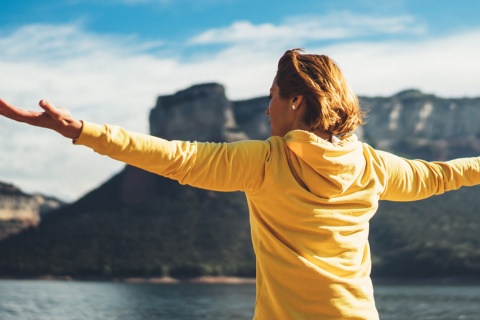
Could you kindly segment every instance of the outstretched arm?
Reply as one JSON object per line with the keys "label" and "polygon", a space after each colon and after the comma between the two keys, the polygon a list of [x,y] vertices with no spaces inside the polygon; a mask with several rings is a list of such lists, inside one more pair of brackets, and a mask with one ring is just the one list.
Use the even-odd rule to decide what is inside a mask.
{"label": "outstretched arm", "polygon": [[401,201],[411,201],[420,200],[465,186],[471,186],[480,184],[480,157],[466,158],[461,158],[444,162],[430,162],[419,160],[408,160],[383,151],[377,151],[377,153],[383,161],[383,165],[386,171],[385,182],[385,189],[381,197],[382,200]]}
{"label": "outstretched arm", "polygon": [[29,111],[21,109],[9,104],[4,100],[0,98],[0,115],[11,119],[17,121],[29,124],[34,126],[41,127],[53,130],[68,138],[73,139],[78,138],[81,132],[83,124],[81,121],[73,119],[69,111],[65,109],[55,107],[46,100],[41,100],[39,103],[40,107],[44,110],[43,112],[35,111]]}
{"label": "outstretched arm", "polygon": [[169,141],[149,135],[131,132],[117,126],[101,125],[80,121],[73,119],[67,110],[55,107],[45,100],[41,100],[39,104],[44,112],[28,111],[17,108],[0,99],[0,115],[24,123],[53,130],[69,138],[74,139],[76,144],[84,145],[91,148],[98,153],[157,174],[176,180],[183,184],[187,184],[205,189],[223,191],[255,190],[261,184],[270,151],[270,143],[261,141],[247,141],[235,143],[202,143],[182,141]]}

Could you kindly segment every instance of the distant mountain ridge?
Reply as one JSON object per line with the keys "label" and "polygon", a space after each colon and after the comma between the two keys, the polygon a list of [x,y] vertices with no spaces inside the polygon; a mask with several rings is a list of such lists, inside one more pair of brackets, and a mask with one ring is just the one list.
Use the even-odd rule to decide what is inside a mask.
{"label": "distant mountain ridge", "polygon": [[374,98],[360,97],[362,107],[369,111],[366,125],[361,128],[363,140],[377,148],[403,154],[409,157],[418,157],[428,160],[444,160],[458,157],[475,156],[480,154],[480,108],[480,98],[464,98],[450,99],[442,98],[429,94],[424,94],[417,90],[405,90],[391,97],[380,97]]}
{"label": "distant mountain ridge", "polygon": [[63,205],[63,202],[55,198],[37,194],[32,195],[24,192],[12,184],[0,182],[0,240],[5,238],[12,234],[18,233],[23,229],[28,227],[35,226],[39,223],[42,216],[51,211],[57,209]]}
{"label": "distant mountain ridge", "polygon": [[[0,242],[0,276],[34,276],[46,274],[80,276],[102,276],[109,277],[166,275],[184,277],[207,274],[252,276],[255,271],[255,260],[251,246],[247,206],[242,193],[217,193],[188,187],[127,165],[124,170],[103,185],[87,194],[76,202],[46,217],[39,226]],[[386,277],[465,276],[480,277],[480,240],[477,235],[480,222],[478,210],[480,206],[479,188],[474,187],[418,202],[404,204],[384,202],[371,223],[371,242],[374,265],[373,274]],[[478,155],[480,148],[480,98],[446,99],[422,93],[416,90],[407,90],[390,97],[359,97],[362,107],[368,109],[367,123],[356,132],[361,139],[377,148],[387,150],[411,158],[444,160],[450,158]],[[266,139],[269,135],[269,123],[264,111],[268,105],[268,97],[262,97],[240,101],[228,101],[223,85],[214,83],[196,85],[173,94],[159,97],[149,116],[151,134],[170,139],[229,142],[245,139]]]}
{"label": "distant mountain ridge", "polygon": [[[355,131],[361,140],[377,148],[414,158],[418,157],[427,160],[444,160],[457,157],[474,156],[480,154],[480,98],[441,98],[430,94],[426,94],[414,89],[402,91],[390,97],[359,97],[361,106],[367,113],[366,124]],[[232,141],[244,139],[267,139],[269,135],[269,124],[264,112],[268,105],[268,96],[239,101],[230,101],[226,98],[223,85],[213,83],[193,86],[172,95],[158,97],[156,106],[151,111],[149,121],[151,134],[168,139],[208,141]]]}

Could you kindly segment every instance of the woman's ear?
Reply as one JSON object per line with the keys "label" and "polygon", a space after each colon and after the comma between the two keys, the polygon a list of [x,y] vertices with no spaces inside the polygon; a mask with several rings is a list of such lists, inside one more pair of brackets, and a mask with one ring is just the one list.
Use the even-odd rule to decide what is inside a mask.
{"label": "woman's ear", "polygon": [[295,105],[297,109],[300,106],[303,100],[303,95],[298,95],[293,97],[291,103],[292,101],[292,105]]}

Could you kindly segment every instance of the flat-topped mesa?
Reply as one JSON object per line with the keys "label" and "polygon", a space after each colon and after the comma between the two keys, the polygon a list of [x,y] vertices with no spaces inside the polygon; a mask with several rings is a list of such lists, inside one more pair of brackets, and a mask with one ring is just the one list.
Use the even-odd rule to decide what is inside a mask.
{"label": "flat-topped mesa", "polygon": [[409,157],[415,156],[428,160],[444,160],[461,156],[476,156],[480,150],[480,105],[480,98],[444,98],[429,94],[424,94],[417,90],[406,90],[389,97],[360,97],[362,107],[368,110],[367,124],[362,128],[366,141],[378,148],[404,154]]}
{"label": "flat-topped mesa", "polygon": [[[444,160],[458,156],[476,156],[480,149],[480,98],[443,98],[430,94],[425,94],[418,90],[411,89],[402,91],[390,97],[359,97],[363,109],[368,110],[366,124],[355,131],[361,140],[371,144],[377,148],[399,153],[408,157],[419,157],[429,160]],[[266,139],[270,136],[268,118],[263,112],[268,105],[268,97],[261,97],[238,101],[229,101],[225,95],[225,87],[216,83],[196,85],[173,94],[159,97],[155,108],[151,110],[150,119],[151,134],[168,139],[207,141],[232,141],[244,139]]]}
{"label": "flat-topped mesa", "polygon": [[232,104],[227,98],[225,94],[225,89],[222,85],[215,83],[208,83],[206,84],[195,85],[184,90],[179,91],[172,95],[167,95],[158,97],[155,107],[151,110],[149,120],[151,134],[157,136],[170,140],[211,141],[233,141],[245,139],[246,135],[239,129],[235,121]]}

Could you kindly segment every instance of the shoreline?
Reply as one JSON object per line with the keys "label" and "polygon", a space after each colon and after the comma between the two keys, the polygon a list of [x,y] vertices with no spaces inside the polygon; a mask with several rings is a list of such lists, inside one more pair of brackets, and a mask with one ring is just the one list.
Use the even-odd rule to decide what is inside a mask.
{"label": "shoreline", "polygon": [[165,284],[190,283],[193,284],[255,284],[256,282],[255,278],[247,278],[227,276],[201,276],[199,277],[180,279],[168,277],[156,277],[148,278],[140,277],[124,278],[118,282],[133,283],[142,283]]}
{"label": "shoreline", "polygon": [[[31,280],[36,281],[60,281],[93,282],[112,282],[138,284],[233,284],[255,284],[257,279],[253,278],[230,276],[202,276],[187,278],[157,277],[154,276],[150,277],[103,277],[99,276],[83,277],[61,276],[43,275],[45,276],[19,277],[12,276],[6,277],[0,277],[0,281],[10,280],[27,281]],[[380,278],[372,278],[373,286],[383,285],[402,286],[400,285],[417,286],[434,285],[446,286],[450,285],[471,286],[480,286],[480,277],[450,277],[426,278],[378,277]]]}
{"label": "shoreline", "polygon": [[188,278],[157,277],[127,277],[123,278],[117,277],[83,277],[61,276],[44,275],[46,276],[26,277],[0,277],[0,281],[5,280],[11,280],[26,281],[30,280],[43,281],[68,281],[87,282],[91,281],[106,282],[131,283],[132,284],[209,284],[255,284],[256,282],[255,278],[247,278],[231,276],[203,276]]}

